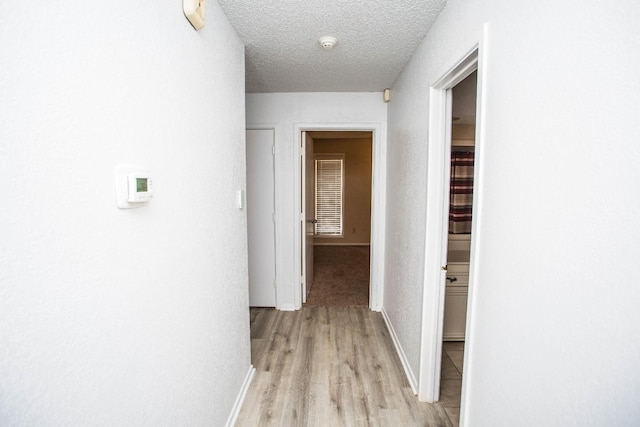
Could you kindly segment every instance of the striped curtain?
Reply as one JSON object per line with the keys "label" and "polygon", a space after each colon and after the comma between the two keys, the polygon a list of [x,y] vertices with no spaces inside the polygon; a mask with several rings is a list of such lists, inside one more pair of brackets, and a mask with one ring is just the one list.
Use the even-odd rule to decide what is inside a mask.
{"label": "striped curtain", "polygon": [[449,234],[467,234],[471,233],[472,208],[473,184],[474,152],[462,152],[452,151],[451,156],[450,204],[449,221]]}

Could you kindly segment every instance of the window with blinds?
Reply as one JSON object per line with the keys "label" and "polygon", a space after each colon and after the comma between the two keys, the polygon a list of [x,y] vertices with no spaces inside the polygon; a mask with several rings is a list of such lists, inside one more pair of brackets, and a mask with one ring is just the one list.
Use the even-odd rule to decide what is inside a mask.
{"label": "window with blinds", "polygon": [[328,155],[316,156],[315,163],[315,202],[316,218],[315,231],[317,236],[328,237],[342,237],[343,233],[343,191],[344,169],[344,154],[340,155]]}

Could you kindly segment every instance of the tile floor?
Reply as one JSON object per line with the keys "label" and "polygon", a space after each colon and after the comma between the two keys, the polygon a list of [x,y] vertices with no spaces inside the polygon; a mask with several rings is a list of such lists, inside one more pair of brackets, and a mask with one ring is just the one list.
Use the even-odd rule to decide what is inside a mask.
{"label": "tile floor", "polygon": [[441,379],[440,402],[442,403],[449,418],[454,427],[459,425],[460,400],[463,366],[464,342],[445,341],[443,344],[443,351],[441,371]]}

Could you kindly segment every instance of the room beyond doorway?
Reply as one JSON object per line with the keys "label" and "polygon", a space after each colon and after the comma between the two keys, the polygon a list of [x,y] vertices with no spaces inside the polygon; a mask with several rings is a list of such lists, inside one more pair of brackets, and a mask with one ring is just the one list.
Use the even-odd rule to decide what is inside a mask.
{"label": "room beyond doorway", "polygon": [[309,306],[369,306],[370,276],[372,176],[373,132],[367,131],[307,131],[306,140],[313,152],[315,173],[312,179],[306,174],[307,187],[311,184],[315,189],[306,193],[312,194],[314,206],[309,208],[314,214],[313,250],[308,252],[312,256],[313,267],[309,269],[314,277],[312,281],[306,280],[310,287],[306,302]]}

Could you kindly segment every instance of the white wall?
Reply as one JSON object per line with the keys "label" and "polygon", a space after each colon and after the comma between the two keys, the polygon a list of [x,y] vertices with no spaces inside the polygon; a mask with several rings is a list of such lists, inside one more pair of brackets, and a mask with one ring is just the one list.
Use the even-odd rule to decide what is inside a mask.
{"label": "white wall", "polygon": [[[636,74],[640,66],[639,5],[628,0],[611,5],[596,1],[534,2],[450,0],[418,51],[392,87],[393,99],[389,106],[387,240],[385,306],[414,370],[418,370],[420,312],[425,216],[437,212],[437,207],[425,207],[425,167],[427,163],[429,87],[481,40],[483,22],[489,24],[484,78],[484,135],[477,148],[481,150],[477,239],[474,289],[465,370],[463,421],[472,426],[564,426],[637,425],[640,420],[640,363],[640,272],[636,267],[640,246],[639,212],[640,146],[632,143],[640,132],[637,107],[640,102],[640,84]],[[429,293],[437,283],[427,283]]]}
{"label": "white wall", "polygon": [[380,125],[384,132],[383,145],[386,137],[386,104],[382,101],[382,93],[276,93],[272,94],[247,94],[246,99],[247,114],[246,118],[248,127],[263,125],[276,128],[276,215],[278,223],[276,227],[278,249],[276,256],[278,282],[277,295],[277,308],[290,310],[295,308],[295,293],[299,291],[299,280],[295,272],[295,266],[299,261],[295,253],[295,234],[298,223],[295,214],[297,179],[294,160],[298,154],[294,129],[295,124],[322,124],[339,126],[345,124],[363,123]]}
{"label": "white wall", "polygon": [[[183,16],[180,2],[166,0],[135,2],[121,1],[84,4],[70,2],[4,3],[0,4],[0,192],[0,383],[0,425],[15,425],[224,425],[250,366],[246,232],[246,213],[235,208],[236,191],[245,187],[244,116],[244,57],[242,44],[215,1],[207,4],[207,26],[197,33]],[[116,207],[114,169],[117,164],[137,164],[149,167],[155,178],[156,198],[145,208],[121,211]]]}

